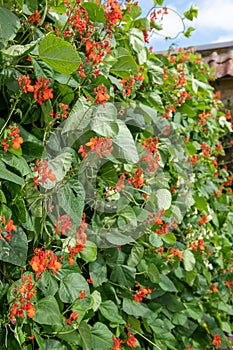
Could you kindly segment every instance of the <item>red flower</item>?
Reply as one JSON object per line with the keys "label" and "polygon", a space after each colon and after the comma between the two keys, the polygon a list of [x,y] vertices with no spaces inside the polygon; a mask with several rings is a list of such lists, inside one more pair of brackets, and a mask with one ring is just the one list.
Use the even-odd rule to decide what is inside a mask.
{"label": "red flower", "polygon": [[94,93],[96,94],[95,103],[98,104],[102,104],[102,105],[107,101],[111,98],[110,97],[107,93],[107,88],[102,84],[103,85],[99,85],[98,87],[94,89]]}
{"label": "red flower", "polygon": [[221,339],[219,334],[218,334],[214,335],[214,337],[212,343],[213,344],[215,345],[217,349],[220,349]]}
{"label": "red flower", "polygon": [[114,347],[110,350],[121,350],[122,340],[119,338],[115,338],[114,334],[113,336],[112,334],[112,338],[114,341]]}
{"label": "red flower", "polygon": [[126,342],[127,346],[135,348],[137,347],[137,344],[134,334],[131,334],[129,331],[128,334],[128,339],[127,337]]}

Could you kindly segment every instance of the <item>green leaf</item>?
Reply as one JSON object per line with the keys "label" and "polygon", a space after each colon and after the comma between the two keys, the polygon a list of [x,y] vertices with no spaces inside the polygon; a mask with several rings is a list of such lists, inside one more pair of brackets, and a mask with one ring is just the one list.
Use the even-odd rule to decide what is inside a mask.
{"label": "green leaf", "polygon": [[38,80],[41,77],[48,79],[49,79],[51,84],[53,84],[54,80],[54,72],[48,64],[47,64],[42,60],[38,58],[33,58],[32,57],[31,62],[33,66],[35,75]]}
{"label": "green leaf", "polygon": [[1,52],[4,56],[11,57],[19,57],[25,55],[26,55],[36,46],[37,42],[33,41],[29,44],[23,45],[13,45],[6,49],[2,49]]}
{"label": "green leaf", "polygon": [[114,147],[114,151],[111,153],[117,158],[121,158],[126,161],[130,163],[137,163],[139,159],[139,158],[135,143],[131,133],[124,122],[120,120],[117,121],[117,122],[119,129],[118,135],[114,136],[112,139]]}
{"label": "green leaf", "polygon": [[105,261],[101,255],[98,255],[98,257],[96,261],[92,263],[89,264],[89,270],[90,276],[93,280],[93,285],[95,288],[99,286],[103,283],[107,281],[107,268],[105,262]]}
{"label": "green leaf", "polygon": [[184,303],[184,305],[186,308],[186,310],[187,316],[193,318],[194,320],[198,320],[202,318],[203,316],[203,309],[201,305],[196,299],[196,301],[192,300],[194,301],[188,303]]}
{"label": "green leaf", "polygon": [[185,18],[186,18],[191,21],[198,16],[198,11],[199,11],[198,7],[194,4],[192,4],[189,10],[184,12],[183,14]]}
{"label": "green leaf", "polygon": [[117,223],[120,230],[125,231],[132,230],[130,229],[135,229],[137,226],[137,218],[135,213],[133,209],[129,206],[126,206],[123,211],[118,213],[119,216],[118,219]]}
{"label": "green leaf", "polygon": [[111,137],[109,138],[116,136],[119,131],[119,128],[117,122],[116,123],[117,117],[117,112],[116,107],[112,104],[107,102],[104,106],[100,105],[94,110],[94,114],[90,125],[91,130],[95,131],[96,133],[101,135],[104,136]]}
{"label": "green leaf", "polygon": [[159,284],[160,278],[160,274],[158,269],[154,263],[149,263],[147,272],[148,274],[148,276],[151,282],[154,283]]}
{"label": "green leaf", "polygon": [[28,247],[27,237],[22,228],[18,227],[17,230],[12,232],[12,234],[10,242],[9,242],[5,239],[0,240],[0,260],[8,262],[14,265],[21,266],[25,266],[26,262]]}
{"label": "green leaf", "polygon": [[6,8],[2,6],[0,8],[0,42],[3,41],[13,40],[16,35],[17,32],[20,27],[20,21],[18,17],[16,15]]}
{"label": "green leaf", "polygon": [[151,60],[147,60],[148,74],[153,84],[154,83],[159,84],[163,84],[164,82],[164,73],[163,68],[155,64],[155,62]]}
{"label": "green leaf", "polygon": [[160,236],[156,233],[152,234],[150,234],[149,239],[149,241],[152,246],[157,248],[163,245],[163,242]]}
{"label": "green leaf", "polygon": [[82,6],[86,9],[88,13],[88,19],[94,22],[99,22],[104,23],[106,22],[105,13],[103,7],[95,3],[87,2],[88,3],[83,3]]}
{"label": "green leaf", "polygon": [[160,274],[160,280],[159,285],[162,290],[172,292],[177,292],[177,290],[174,284],[168,276],[163,274]]}
{"label": "green leaf", "polygon": [[204,210],[208,212],[208,205],[206,200],[205,197],[201,196],[195,196],[194,198],[195,202],[194,206],[199,210],[201,211]]}
{"label": "green leaf", "polygon": [[60,38],[50,34],[44,38],[41,42],[39,46],[39,55],[41,59],[51,67],[58,72],[62,74],[71,74],[77,70],[80,64],[81,60],[78,54],[70,43]]}
{"label": "green leaf", "polygon": [[193,27],[188,27],[187,30],[182,34],[186,37],[189,38],[191,35],[194,30],[195,32],[195,28]]}
{"label": "green leaf", "polygon": [[168,233],[163,235],[162,236],[162,240],[167,243],[170,244],[174,244],[176,241],[176,236],[172,233]]}
{"label": "green leaf", "polygon": [[93,349],[98,350],[108,350],[113,346],[112,333],[108,328],[107,326],[100,322],[97,322],[92,328],[91,330],[93,342]]}
{"label": "green leaf", "polygon": [[195,258],[193,254],[190,250],[187,249],[183,251],[183,259],[184,267],[186,271],[192,271],[195,265]]}
{"label": "green leaf", "polygon": [[55,298],[56,297],[50,296],[45,297],[39,300],[36,306],[36,314],[33,319],[36,322],[40,324],[47,325],[62,325],[63,323],[63,318],[60,312],[59,307]]}
{"label": "green leaf", "polygon": [[147,60],[147,52],[145,48],[144,36],[142,31],[140,29],[132,28],[129,32],[129,41],[132,48],[135,52],[136,52],[139,64],[144,64]]}
{"label": "green leaf", "polygon": [[164,112],[164,108],[161,97],[160,96],[157,92],[152,92],[148,94],[144,94],[144,95],[148,100],[152,106],[156,108],[158,111],[163,113]]}
{"label": "green leaf", "polygon": [[126,287],[130,287],[132,288],[134,286],[136,269],[135,268],[124,265],[115,265],[112,270],[112,272],[110,278],[112,281]]}
{"label": "green leaf", "polygon": [[24,184],[24,180],[20,177],[12,172],[6,169],[5,165],[4,164],[1,160],[0,162],[0,179],[8,180],[9,181],[19,185],[23,185]]}
{"label": "green leaf", "polygon": [[91,295],[91,307],[95,313],[98,310],[100,305],[102,301],[101,295],[99,291],[95,290]]}
{"label": "green leaf", "polygon": [[78,329],[81,337],[82,345],[82,349],[84,350],[88,350],[92,349],[92,336],[90,327],[89,327],[85,321],[82,321],[80,324]]}
{"label": "green leaf", "polygon": [[62,343],[56,340],[51,339],[47,339],[45,343],[46,347],[45,349],[48,350],[66,350],[65,346],[63,345],[62,344]]}
{"label": "green leaf", "polygon": [[123,307],[122,305],[123,310],[126,314],[131,315],[135,317],[149,317],[152,312],[148,307],[148,306],[142,303],[137,302],[131,299],[128,299],[124,298],[123,301]]}
{"label": "green leaf", "polygon": [[38,281],[38,288],[43,292],[44,296],[54,296],[56,293],[58,289],[58,284],[56,278],[48,271],[47,271],[43,273],[41,277]]}
{"label": "green leaf", "polygon": [[186,152],[187,152],[189,156],[190,154],[190,156],[195,154],[197,153],[197,149],[196,148],[192,142],[186,142],[185,145]]}
{"label": "green leaf", "polygon": [[31,173],[31,170],[26,161],[22,156],[16,156],[9,153],[7,153],[2,157],[2,161],[11,167],[12,167],[18,171],[19,171],[22,176],[25,176]]}
{"label": "green leaf", "polygon": [[156,191],[156,194],[158,206],[159,209],[163,209],[166,210],[170,208],[172,200],[172,197],[170,191],[166,189],[160,189]]}
{"label": "green leaf", "polygon": [[86,295],[89,296],[89,288],[88,284],[82,275],[78,273],[70,273],[70,274],[63,278],[60,283],[59,291],[58,291],[61,301],[65,303],[71,303],[75,301],[80,295],[80,291],[86,291]]}
{"label": "green leaf", "polygon": [[69,114],[69,117],[63,124],[62,134],[68,133],[72,131],[78,131],[83,129],[87,127],[90,122],[92,118],[93,108],[94,107],[90,108],[90,104],[86,101],[85,97],[81,96],[74,105]]}
{"label": "green leaf", "polygon": [[135,244],[131,250],[130,255],[127,261],[127,265],[131,267],[133,267],[137,266],[139,262],[140,262],[143,257],[144,253],[144,247],[142,245],[138,244],[136,246]]}
{"label": "green leaf", "polygon": [[124,319],[120,316],[117,306],[112,300],[108,300],[106,301],[101,303],[99,309],[102,315],[108,320],[115,324],[125,324],[125,323]]}
{"label": "green leaf", "polygon": [[122,78],[127,77],[131,75],[136,75],[138,72],[138,68],[134,59],[128,50],[127,50],[123,48],[118,48],[116,51],[116,55],[117,61],[112,67],[110,71],[115,75],[116,75]]}
{"label": "green leaf", "polygon": [[87,262],[94,262],[96,260],[97,254],[97,247],[95,243],[91,241],[87,241],[85,245],[85,247],[81,253],[80,251],[80,255],[83,260]]}

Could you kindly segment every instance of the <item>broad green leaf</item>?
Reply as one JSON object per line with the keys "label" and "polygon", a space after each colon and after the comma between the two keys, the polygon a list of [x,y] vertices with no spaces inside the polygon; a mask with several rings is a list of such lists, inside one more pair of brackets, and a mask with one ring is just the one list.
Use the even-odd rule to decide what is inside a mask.
{"label": "broad green leaf", "polygon": [[148,276],[151,282],[158,284],[160,280],[160,275],[159,271],[157,267],[154,263],[149,263],[147,272],[148,274]]}
{"label": "broad green leaf", "polygon": [[136,246],[135,244],[131,250],[130,255],[127,261],[127,265],[131,267],[133,267],[137,266],[139,262],[140,262],[143,257],[144,253],[144,247],[142,245],[138,244]]}
{"label": "broad green leaf", "polygon": [[194,207],[201,211],[204,210],[208,212],[208,205],[206,200],[205,197],[201,196],[195,196],[194,198],[195,202],[194,206],[196,206]]}
{"label": "broad green leaf", "polygon": [[157,248],[163,245],[163,242],[160,236],[156,233],[152,234],[150,234],[149,238],[149,242],[150,242],[152,246]]}
{"label": "broad green leaf", "polygon": [[66,349],[64,345],[62,345],[62,343],[56,340],[51,339],[47,339],[45,343],[46,346],[46,350],[66,350]]}
{"label": "broad green leaf", "polygon": [[155,64],[155,62],[151,60],[148,60],[147,63],[148,70],[148,74],[150,77],[152,82],[158,84],[163,84],[164,82],[164,73],[163,68]]}
{"label": "broad green leaf", "polygon": [[123,301],[123,307],[122,305],[123,310],[127,315],[131,315],[135,317],[141,317],[145,318],[149,317],[152,312],[148,307],[148,306],[142,303],[134,301],[135,300],[124,298]]}
{"label": "broad green leaf", "polygon": [[177,292],[177,290],[174,284],[170,278],[166,275],[162,274],[160,274],[160,280],[159,285],[162,290],[172,292]]}
{"label": "broad green leaf", "polygon": [[85,97],[81,96],[74,105],[69,114],[69,118],[63,123],[62,134],[68,133],[72,131],[77,131],[77,132],[87,127],[91,120],[93,112],[93,107],[89,106],[91,104],[86,101]]}
{"label": "broad green leaf", "polygon": [[98,310],[100,305],[102,301],[101,295],[99,291],[95,290],[91,295],[91,307],[95,313]]}
{"label": "broad green leaf", "polygon": [[93,342],[93,349],[98,350],[108,350],[113,346],[112,333],[105,324],[101,323],[102,322],[97,322],[92,328],[91,330]]}
{"label": "broad green leaf", "polygon": [[95,288],[99,286],[103,283],[107,281],[107,269],[105,261],[100,254],[98,256],[97,260],[89,264],[89,270],[90,276],[93,280],[93,285]]}
{"label": "broad green leaf", "polygon": [[124,122],[118,119],[117,123],[119,128],[119,131],[117,135],[112,138],[113,143],[114,147],[114,150],[112,154],[117,158],[121,158],[127,162],[130,163],[136,163],[140,159],[139,158],[134,140],[131,133]]}
{"label": "broad green leaf", "polygon": [[34,14],[37,9],[38,3],[33,0],[24,0],[23,7],[23,12],[28,15]]}
{"label": "broad green leaf", "polygon": [[63,323],[63,318],[60,312],[58,304],[54,296],[48,296],[39,300],[36,306],[36,314],[33,319],[36,322],[40,324],[47,325],[62,325]]}
{"label": "broad green leaf", "polygon": [[190,156],[195,154],[197,153],[197,149],[196,148],[192,142],[186,142],[185,145],[186,152],[187,152],[189,156],[190,154]]}
{"label": "broad green leaf", "polygon": [[200,303],[196,300],[192,300],[194,301],[188,303],[184,303],[184,305],[186,308],[186,310],[187,316],[193,318],[194,320],[198,320],[202,318],[203,314],[203,308]]}
{"label": "broad green leaf", "polygon": [[195,265],[195,258],[193,254],[190,250],[187,249],[183,251],[183,259],[184,267],[186,271],[192,271]]}
{"label": "broad green leaf", "polygon": [[166,189],[160,189],[156,191],[156,194],[158,206],[159,209],[163,209],[166,210],[170,208],[172,200],[172,197],[170,191]]}
{"label": "broad green leaf", "polygon": [[126,287],[130,287],[132,288],[134,284],[135,278],[136,269],[135,268],[124,265],[115,265],[112,270],[112,272],[110,278],[112,281]]}
{"label": "broad green leaf", "polygon": [[85,247],[81,253],[80,251],[80,255],[83,260],[87,262],[92,262],[96,260],[97,254],[97,247],[95,243],[91,241],[87,241],[85,245]]}
{"label": "broad green leaf", "polygon": [[45,297],[48,296],[54,296],[56,293],[58,289],[58,284],[56,278],[48,271],[47,271],[43,273],[41,277],[38,281],[38,287],[43,293]]}
{"label": "broad green leaf", "polygon": [[154,107],[160,112],[164,112],[164,108],[162,100],[160,96],[157,92],[152,92],[148,94],[144,94],[147,99],[153,107]]}
{"label": "broad green leaf", "polygon": [[75,301],[76,299],[80,297],[80,291],[86,291],[86,295],[89,296],[89,288],[88,284],[82,275],[78,273],[71,273],[62,279],[60,283],[59,292],[59,296],[62,302],[67,303],[71,303]]}
{"label": "broad green leaf", "polygon": [[138,72],[138,68],[135,61],[133,57],[128,50],[127,50],[123,48],[118,48],[116,51],[116,55],[117,61],[112,67],[110,71],[115,75],[116,75],[122,78],[127,77],[131,75],[136,75]]}
{"label": "broad green leaf", "polygon": [[117,112],[116,108],[113,104],[109,103],[107,103],[103,106],[101,105],[97,107],[94,111],[93,117],[90,126],[91,130],[95,131],[98,134],[103,136],[110,137],[110,138],[116,136],[119,130],[119,129],[118,125],[116,121],[117,117]]}
{"label": "broad green leaf", "polygon": [[11,57],[19,57],[25,55],[26,55],[36,46],[37,42],[33,41],[29,44],[23,45],[13,45],[6,49],[2,49],[1,52],[4,56]]}
{"label": "broad green leaf", "polygon": [[94,22],[98,22],[105,23],[106,21],[104,10],[102,6],[95,3],[87,2],[88,3],[83,3],[83,7],[87,10],[88,14],[89,21],[90,20]]}
{"label": "broad green leaf", "polygon": [[39,55],[42,60],[55,70],[60,73],[65,74],[71,74],[77,70],[80,64],[81,60],[78,54],[70,43],[54,35],[47,35],[41,42],[39,46]]}
{"label": "broad green leaf", "polygon": [[92,337],[91,330],[87,323],[84,321],[83,320],[80,324],[78,329],[81,337],[82,345],[82,349],[84,350],[88,350],[92,349]]}
{"label": "broad green leaf", "polygon": [[135,213],[133,209],[129,206],[126,206],[122,212],[118,212],[119,218],[118,216],[118,221],[117,221],[119,229],[123,231],[128,231],[136,228],[137,226],[137,218]]}
{"label": "broad green leaf", "polygon": [[54,72],[48,64],[47,64],[42,60],[38,58],[32,58],[31,60],[34,70],[36,78],[38,79],[41,77],[48,79],[49,79],[51,84],[53,84],[54,80]]}
{"label": "broad green leaf", "polygon": [[198,11],[199,11],[198,7],[194,4],[192,4],[189,10],[184,12],[183,14],[185,18],[186,18],[191,21],[198,16]]}
{"label": "broad green leaf", "polygon": [[18,17],[12,12],[8,9],[2,6],[0,8],[0,42],[3,41],[13,40],[16,35],[17,32],[20,27],[20,21]]}
{"label": "broad green leaf", "polygon": [[121,324],[125,324],[125,323],[124,319],[120,316],[117,305],[111,300],[107,300],[107,301],[102,302],[99,308],[99,309],[101,313],[105,318],[113,323]]}
{"label": "broad green leaf", "polygon": [[22,178],[10,171],[6,169],[5,165],[1,160],[0,162],[0,179],[8,180],[9,181],[19,185],[23,185],[24,183],[24,182],[23,178]]}
{"label": "broad green leaf", "polygon": [[162,240],[167,243],[170,244],[174,244],[176,241],[176,237],[174,233],[168,233],[163,235],[162,236]]}
{"label": "broad green leaf", "polygon": [[9,153],[7,153],[2,157],[2,161],[11,167],[12,167],[18,171],[23,176],[25,176],[31,173],[31,170],[26,161],[22,156],[16,156]]}
{"label": "broad green leaf", "polygon": [[139,64],[143,64],[146,62],[147,58],[147,52],[145,48],[144,36],[142,31],[140,29],[132,28],[129,32],[129,41],[132,48],[135,52],[136,52]]}
{"label": "broad green leaf", "polygon": [[9,243],[4,237],[0,242],[0,260],[8,262],[14,265],[20,266],[24,266],[26,263],[27,254],[28,250],[28,246],[27,237],[22,228],[18,227],[16,231],[12,231],[12,235]]}

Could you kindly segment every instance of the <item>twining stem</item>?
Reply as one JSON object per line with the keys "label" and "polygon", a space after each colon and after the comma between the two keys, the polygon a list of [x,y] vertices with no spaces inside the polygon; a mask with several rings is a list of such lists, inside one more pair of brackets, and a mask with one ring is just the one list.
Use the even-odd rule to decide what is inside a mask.
{"label": "twining stem", "polygon": [[143,338],[148,342],[154,346],[159,350],[162,350],[159,346],[146,337],[142,334],[134,330],[132,330]]}
{"label": "twining stem", "polygon": [[12,115],[15,110],[16,107],[19,100],[19,96],[20,97],[19,95],[16,99],[14,104],[12,108],[6,121],[0,131],[0,136],[1,136],[3,132],[11,118]]}

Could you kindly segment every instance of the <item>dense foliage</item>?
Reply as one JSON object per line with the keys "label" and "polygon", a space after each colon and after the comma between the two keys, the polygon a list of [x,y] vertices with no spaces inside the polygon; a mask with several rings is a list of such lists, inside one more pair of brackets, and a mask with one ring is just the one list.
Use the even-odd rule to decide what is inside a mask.
{"label": "dense foliage", "polygon": [[[224,110],[219,94],[214,92],[210,84],[211,72],[194,53],[180,50],[176,55],[154,55],[146,45],[151,28],[160,29],[157,20],[169,13],[162,0],[156,2],[150,20],[141,16],[141,8],[131,0],[120,6],[117,0],[97,1],[75,1],[17,0],[0,7],[0,169],[0,274],[0,322],[1,326],[0,339],[1,349],[113,350],[128,349],[227,349],[227,336],[231,334],[233,280],[232,240],[233,222],[232,175],[224,161],[225,150],[233,141],[226,143],[224,135],[232,133],[232,119],[229,111]],[[191,21],[197,14],[197,9],[193,6],[183,15]]]}

